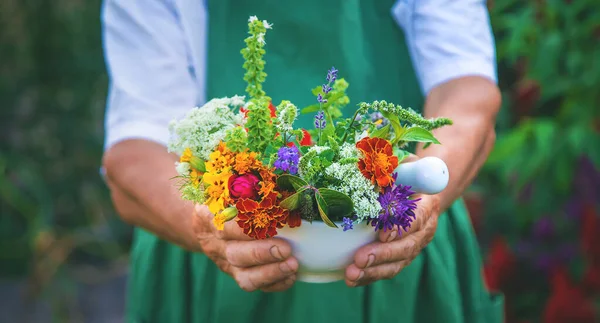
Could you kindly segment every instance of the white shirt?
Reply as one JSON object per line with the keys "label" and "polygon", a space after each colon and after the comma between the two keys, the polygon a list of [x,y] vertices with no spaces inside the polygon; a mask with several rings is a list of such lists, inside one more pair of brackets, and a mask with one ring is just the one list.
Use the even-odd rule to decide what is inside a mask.
{"label": "white shirt", "polygon": [[[105,0],[102,15],[105,56],[110,80],[109,95],[107,103],[105,150],[121,140],[136,138],[151,140],[165,145],[169,137],[168,124],[171,120],[182,115],[190,109],[205,102],[205,82],[204,75],[206,60],[207,13],[204,0]],[[404,31],[415,70],[424,95],[437,85],[460,76],[475,75],[486,77],[496,82],[495,47],[485,0],[398,0],[390,13]]]}

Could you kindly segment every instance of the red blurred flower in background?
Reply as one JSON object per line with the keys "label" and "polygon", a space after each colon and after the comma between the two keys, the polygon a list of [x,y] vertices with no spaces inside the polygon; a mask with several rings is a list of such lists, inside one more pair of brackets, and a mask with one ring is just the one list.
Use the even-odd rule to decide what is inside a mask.
{"label": "red blurred flower in background", "polygon": [[595,322],[594,306],[591,302],[580,288],[572,284],[564,267],[560,266],[554,270],[551,280],[552,289],[552,293],[548,301],[543,314],[543,323],[588,323]]}
{"label": "red blurred flower in background", "polygon": [[503,237],[496,237],[492,243],[491,247],[488,254],[488,260],[484,268],[485,279],[489,290],[496,291],[501,290],[513,275],[515,271],[516,259]]}

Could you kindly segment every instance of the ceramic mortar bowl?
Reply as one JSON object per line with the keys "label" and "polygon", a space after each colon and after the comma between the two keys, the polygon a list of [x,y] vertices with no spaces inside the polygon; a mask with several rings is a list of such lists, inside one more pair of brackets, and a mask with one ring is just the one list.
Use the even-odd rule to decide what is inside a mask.
{"label": "ceramic mortar bowl", "polygon": [[311,222],[303,220],[301,226],[294,228],[285,227],[278,230],[278,237],[289,242],[295,256],[299,263],[297,278],[298,281],[314,283],[327,283],[344,279],[346,267],[352,263],[355,252],[360,248],[376,240],[378,234],[373,227],[363,222],[355,225],[352,230],[343,231],[341,223],[336,223],[340,228],[333,228],[320,221]]}

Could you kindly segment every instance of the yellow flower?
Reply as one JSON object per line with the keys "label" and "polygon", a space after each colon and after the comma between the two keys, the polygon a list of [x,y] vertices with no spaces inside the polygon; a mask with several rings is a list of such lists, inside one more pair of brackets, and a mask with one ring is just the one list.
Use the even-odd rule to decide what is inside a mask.
{"label": "yellow flower", "polygon": [[191,160],[193,156],[193,154],[190,148],[186,148],[183,153],[181,157],[180,155],[180,162],[185,162],[189,163]]}
{"label": "yellow flower", "polygon": [[193,185],[197,188],[202,180],[203,174],[199,171],[195,169],[192,168],[190,174],[190,178]]}
{"label": "yellow flower", "polygon": [[223,230],[224,228],[225,222],[226,222],[231,220],[237,216],[238,211],[236,207],[229,207],[224,210],[218,214],[213,218],[213,223],[217,229],[218,230]]}
{"label": "yellow flower", "polygon": [[208,197],[205,203],[208,207],[211,213],[217,214],[225,208],[225,206],[229,199],[228,180],[232,173],[226,172],[217,174],[211,173],[204,174],[203,179],[207,186],[205,191]]}
{"label": "yellow flower", "polygon": [[209,161],[205,162],[206,172],[217,173],[224,172],[228,173],[232,167],[234,159],[232,154],[226,149],[224,145],[223,146],[219,145],[219,148],[211,153],[209,156]]}

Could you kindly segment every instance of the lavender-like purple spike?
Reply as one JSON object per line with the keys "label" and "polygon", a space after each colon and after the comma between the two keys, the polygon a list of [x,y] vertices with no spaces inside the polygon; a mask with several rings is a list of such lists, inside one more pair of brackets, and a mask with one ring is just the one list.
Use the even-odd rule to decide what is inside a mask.
{"label": "lavender-like purple spike", "polygon": [[315,128],[320,129],[324,129],[326,125],[325,115],[323,111],[320,111],[316,114],[314,124],[315,124]]}
{"label": "lavender-like purple spike", "polygon": [[334,83],[337,78],[337,72],[339,71],[334,68],[336,67],[333,67],[328,71],[326,79],[328,83]]}
{"label": "lavender-like purple spike", "polygon": [[317,97],[317,101],[320,103],[326,103],[327,101],[327,99],[323,98],[323,96],[319,93]]}

